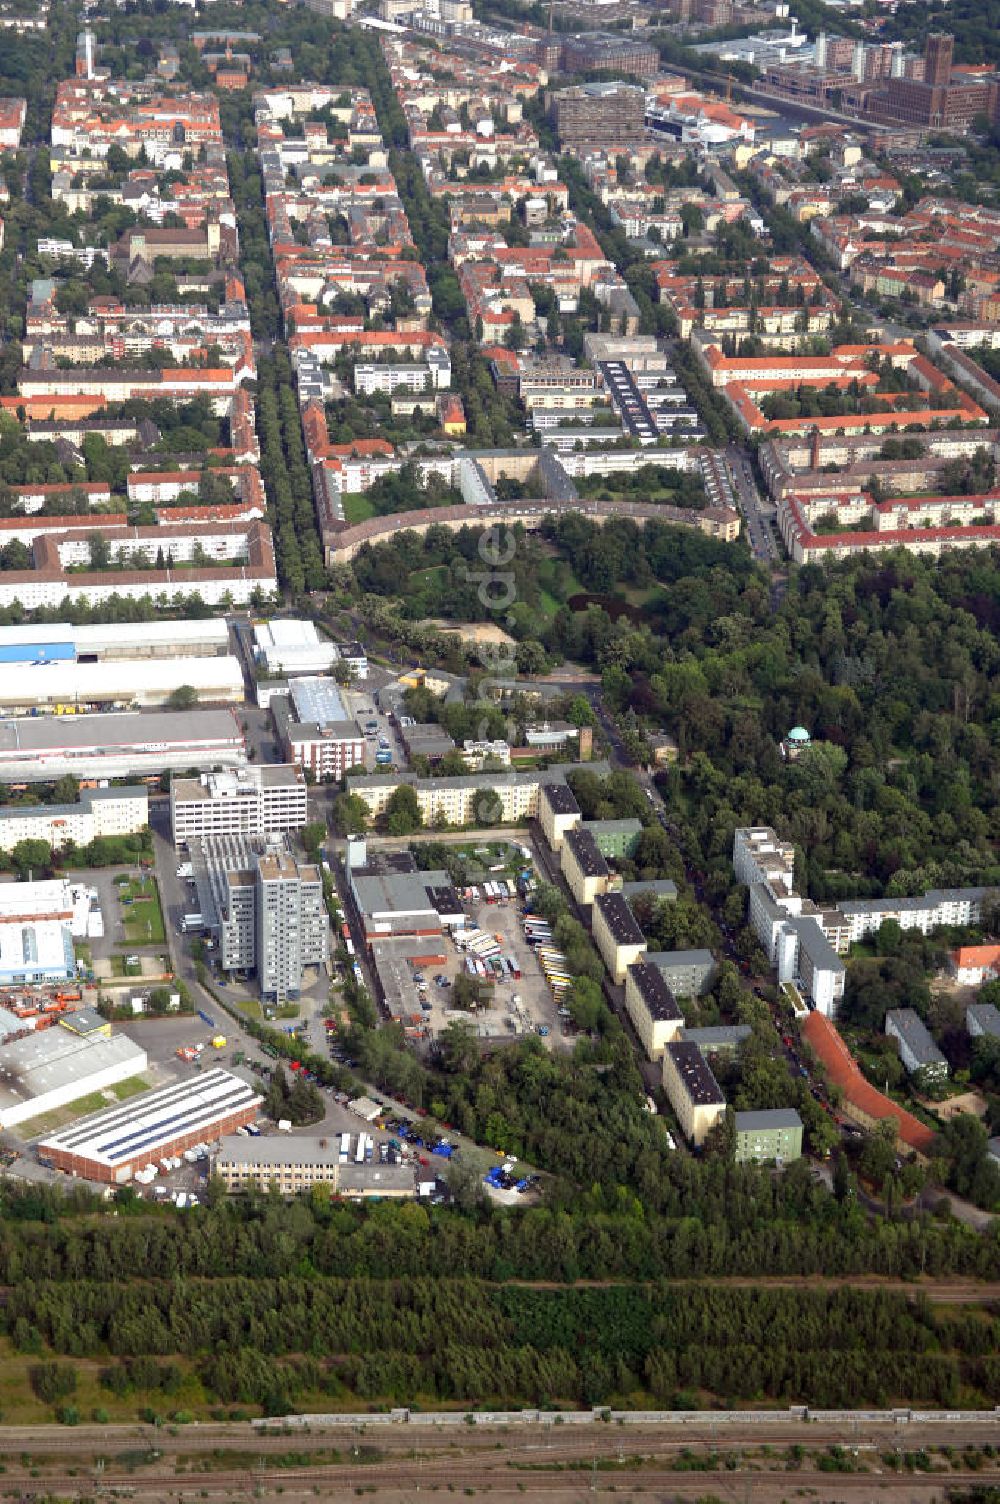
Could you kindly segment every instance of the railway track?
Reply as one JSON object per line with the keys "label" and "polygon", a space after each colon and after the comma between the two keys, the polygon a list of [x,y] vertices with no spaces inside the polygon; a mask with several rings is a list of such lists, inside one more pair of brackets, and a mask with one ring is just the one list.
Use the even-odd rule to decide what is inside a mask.
{"label": "railway track", "polygon": [[207,1455],[236,1452],[258,1457],[334,1451],[350,1454],[362,1443],[384,1457],[389,1453],[404,1459],[446,1456],[450,1459],[478,1458],[498,1453],[534,1460],[568,1460],[621,1450],[632,1456],[672,1455],[688,1447],[709,1446],[722,1453],[763,1446],[856,1444],[913,1449],[925,1446],[1000,1444],[1000,1417],[986,1412],[981,1419],[950,1425],[947,1420],[893,1424],[845,1418],[835,1422],[810,1422],[789,1418],[764,1426],[752,1423],[734,1425],[728,1416],[694,1412],[682,1426],[616,1425],[565,1428],[546,1425],[481,1425],[460,1430],[405,1426],[367,1430],[359,1425],[328,1425],[290,1430],[263,1430],[243,1424],[154,1428],[150,1426],[95,1426],[36,1428],[0,1427],[0,1452],[6,1460],[24,1456],[38,1462],[48,1457],[103,1458],[107,1466],[124,1452],[154,1451],[189,1462]]}
{"label": "railway track", "polygon": [[[136,1497],[148,1500],[197,1498],[311,1494],[343,1497],[348,1490],[411,1496],[421,1491],[468,1489],[478,1494],[563,1496],[572,1498],[582,1493],[652,1494],[659,1499],[701,1497],[708,1493],[745,1500],[778,1498],[809,1489],[818,1497],[845,1499],[850,1492],[869,1500],[877,1494],[911,1500],[940,1497],[941,1487],[969,1487],[998,1481],[1000,1469],[899,1475],[868,1463],[859,1472],[833,1472],[812,1467],[724,1470],[713,1468],[628,1467],[524,1472],[501,1465],[484,1470],[479,1459],[462,1467],[400,1463],[290,1469],[239,1469],[181,1475],[148,1469],[121,1478],[99,1475],[100,1492],[105,1496]],[[95,1489],[95,1474],[61,1473],[41,1480],[8,1468],[4,1487],[16,1487],[20,1498],[59,1496],[63,1498],[91,1497]]]}

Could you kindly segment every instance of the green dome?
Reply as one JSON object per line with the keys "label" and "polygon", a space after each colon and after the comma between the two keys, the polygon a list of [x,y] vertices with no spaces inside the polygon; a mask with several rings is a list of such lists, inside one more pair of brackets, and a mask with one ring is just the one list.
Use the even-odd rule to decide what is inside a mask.
{"label": "green dome", "polygon": [[801,742],[805,743],[810,741],[810,734],[803,726],[797,726],[792,728],[788,734],[788,740],[792,742]]}

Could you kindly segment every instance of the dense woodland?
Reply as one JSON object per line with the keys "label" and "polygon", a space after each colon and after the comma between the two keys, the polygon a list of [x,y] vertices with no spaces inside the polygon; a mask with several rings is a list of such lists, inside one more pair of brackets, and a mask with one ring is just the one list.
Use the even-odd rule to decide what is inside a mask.
{"label": "dense woodland", "polygon": [[[807,1393],[816,1405],[885,1404],[900,1396],[928,1404],[984,1403],[996,1395],[999,1378],[996,1320],[936,1313],[924,1302],[881,1292],[678,1288],[667,1285],[623,1285],[609,1290],[497,1287],[475,1278],[317,1279],[291,1275],[272,1280],[257,1274],[245,1279],[219,1279],[196,1288],[183,1278],[118,1288],[86,1278],[69,1285],[31,1282],[12,1294],[6,1326],[20,1350],[32,1352],[41,1341],[61,1356],[108,1357],[99,1381],[109,1392],[125,1396],[137,1388],[176,1392],[182,1372],[172,1358],[192,1359],[208,1396],[228,1402],[254,1403],[278,1414],[293,1410],[302,1392],[321,1392],[337,1400],[415,1402],[418,1398],[461,1403],[603,1403],[648,1397],[653,1403],[693,1407],[704,1391],[726,1400],[796,1400]],[[73,1366],[40,1364],[31,1381],[44,1394],[66,1393]]]}

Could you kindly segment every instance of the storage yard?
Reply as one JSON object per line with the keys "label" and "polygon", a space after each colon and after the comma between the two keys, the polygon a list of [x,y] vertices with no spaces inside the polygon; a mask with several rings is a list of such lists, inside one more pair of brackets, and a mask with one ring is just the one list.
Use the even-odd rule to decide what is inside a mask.
{"label": "storage yard", "polygon": [[[457,1016],[471,1021],[483,1039],[510,1039],[532,1032],[551,1042],[560,1035],[561,1021],[558,1011],[562,979],[544,975],[539,941],[550,937],[548,930],[539,931],[525,912],[525,892],[534,885],[534,865],[530,847],[511,847],[518,860],[494,861],[488,875],[458,888],[433,886],[441,874],[411,871],[385,878],[386,907],[384,938],[370,935],[371,954],[382,1003],[413,1039],[433,1039]],[[481,999],[474,1008],[453,1006],[453,993],[459,977],[478,984]],[[412,927],[393,929],[388,906],[393,900],[414,906],[411,920],[398,908],[395,921]],[[439,914],[426,902],[430,923],[418,914],[425,882],[439,907]],[[408,853],[400,853],[393,860],[398,867]],[[482,847],[484,858],[500,853]],[[502,875],[507,868],[518,873],[515,878]],[[371,889],[358,889],[366,899]]]}

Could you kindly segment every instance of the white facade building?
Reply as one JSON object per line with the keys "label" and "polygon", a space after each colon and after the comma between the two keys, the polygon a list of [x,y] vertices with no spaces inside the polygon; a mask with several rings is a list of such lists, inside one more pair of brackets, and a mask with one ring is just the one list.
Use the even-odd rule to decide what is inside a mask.
{"label": "white facade building", "polygon": [[205,836],[264,835],[299,829],[308,822],[307,787],[302,769],[291,764],[251,766],[235,770],[204,774],[198,779],[177,777],[171,781],[170,797],[172,834],[175,843]]}

